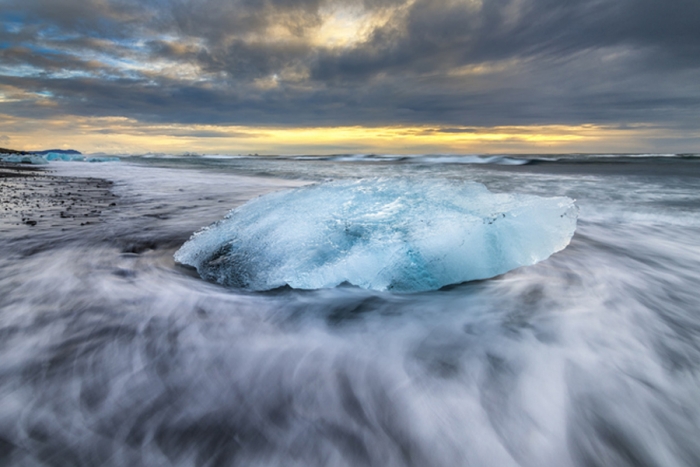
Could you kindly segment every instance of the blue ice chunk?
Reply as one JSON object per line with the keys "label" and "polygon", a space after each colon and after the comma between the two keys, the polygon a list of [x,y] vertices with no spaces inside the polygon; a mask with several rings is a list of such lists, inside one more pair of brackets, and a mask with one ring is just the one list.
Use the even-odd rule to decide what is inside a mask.
{"label": "blue ice chunk", "polygon": [[42,157],[37,155],[29,154],[19,155],[21,154],[0,154],[0,162],[7,162],[29,164],[33,164],[38,165],[43,164],[47,164],[47,161]]}
{"label": "blue ice chunk", "polygon": [[85,157],[80,154],[74,154],[59,152],[48,152],[42,156],[48,161],[85,161]]}
{"label": "blue ice chunk", "polygon": [[120,157],[110,156],[104,156],[86,157],[78,153],[60,152],[43,152],[22,155],[12,154],[0,154],[0,162],[28,163],[29,164],[46,164],[50,162],[60,161],[69,162],[113,162],[120,161]]}
{"label": "blue ice chunk", "polygon": [[90,157],[86,159],[84,159],[88,162],[94,163],[111,162],[119,162],[121,158],[114,156],[103,156],[99,157]]}
{"label": "blue ice chunk", "polygon": [[44,155],[44,158],[48,161],[68,161],[66,162],[75,161],[85,161],[85,157],[79,154],[55,153],[51,152]]}
{"label": "blue ice chunk", "polygon": [[565,248],[574,234],[578,211],[572,199],[564,197],[544,198],[531,195],[492,193],[482,184],[388,178],[330,182],[264,195],[233,210],[223,219],[195,233],[174,255],[178,263],[193,266],[204,279],[229,286],[258,290],[267,290],[287,285],[301,289],[327,288],[346,283],[373,290],[418,291],[435,290],[447,285],[497,276],[518,267],[534,264]]}

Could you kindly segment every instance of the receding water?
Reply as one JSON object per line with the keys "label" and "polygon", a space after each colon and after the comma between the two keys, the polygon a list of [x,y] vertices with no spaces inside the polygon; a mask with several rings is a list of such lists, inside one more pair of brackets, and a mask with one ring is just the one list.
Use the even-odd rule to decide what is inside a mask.
{"label": "receding water", "polygon": [[[49,210],[33,227],[5,213],[0,227],[0,465],[97,466],[223,465],[342,466],[691,466],[700,465],[700,212],[700,162],[692,158],[594,158],[583,164],[567,161],[511,165],[446,163],[424,160],[189,158],[129,158],[113,164],[53,163],[48,166],[59,177],[102,178],[114,183],[100,188],[116,201],[103,203],[90,224],[48,222]],[[370,291],[349,286],[309,291],[284,288],[262,293],[229,289],[203,281],[195,273],[174,263],[172,254],[195,232],[255,196],[326,179],[392,176],[478,181],[493,191],[575,198],[580,210],[577,231],[568,247],[544,261],[491,279],[414,294]],[[7,191],[19,181],[0,179]],[[4,208],[18,201],[3,197]]]}

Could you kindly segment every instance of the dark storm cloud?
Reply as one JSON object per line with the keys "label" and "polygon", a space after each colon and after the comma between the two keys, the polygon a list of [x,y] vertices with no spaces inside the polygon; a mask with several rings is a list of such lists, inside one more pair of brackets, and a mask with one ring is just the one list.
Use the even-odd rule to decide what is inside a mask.
{"label": "dark storm cloud", "polygon": [[[56,105],[48,107],[43,100],[0,102],[1,113],[39,117],[54,114],[125,116],[146,121],[296,125],[391,124],[441,124],[455,127],[443,131],[458,131],[460,126],[577,123],[629,124],[642,122],[681,126],[700,115],[700,3],[696,0],[585,0],[574,2],[555,0],[418,0],[410,4],[393,0],[368,0],[333,4],[319,0],[0,0],[0,84],[52,96]],[[323,21],[334,8],[365,12],[365,22],[375,14],[382,18],[366,38],[344,46],[326,48],[317,38]]]}
{"label": "dark storm cloud", "polygon": [[680,58],[686,66],[700,66],[700,2],[680,0],[661,2],[653,0],[635,0],[562,2],[558,0],[484,0],[482,7],[476,8],[473,3],[444,0],[417,1],[401,25],[390,24],[374,33],[370,41],[362,47],[340,53],[324,52],[314,65],[313,75],[321,80],[333,77],[352,78],[356,75],[363,79],[370,75],[390,70],[420,72],[435,69],[512,58],[526,59],[531,58],[546,59],[575,58],[575,54],[583,51],[620,46],[632,50],[647,49],[650,58],[662,58],[668,63],[668,56]]}

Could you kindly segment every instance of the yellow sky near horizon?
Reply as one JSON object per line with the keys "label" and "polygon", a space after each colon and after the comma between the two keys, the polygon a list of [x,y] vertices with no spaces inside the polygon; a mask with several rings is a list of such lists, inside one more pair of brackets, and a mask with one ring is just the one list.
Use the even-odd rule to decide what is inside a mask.
{"label": "yellow sky near horizon", "polygon": [[50,148],[75,149],[85,153],[97,152],[131,154],[154,152],[175,153],[282,154],[381,153],[401,154],[430,153],[549,153],[578,152],[629,152],[637,149],[630,143],[637,142],[641,153],[648,150],[648,141],[667,136],[669,131],[642,125],[622,129],[597,125],[549,125],[482,127],[449,127],[432,125],[371,127],[352,126],[332,127],[254,127],[230,125],[199,125],[143,123],[124,117],[67,117],[50,120],[35,120],[0,115],[0,147],[31,151]]}

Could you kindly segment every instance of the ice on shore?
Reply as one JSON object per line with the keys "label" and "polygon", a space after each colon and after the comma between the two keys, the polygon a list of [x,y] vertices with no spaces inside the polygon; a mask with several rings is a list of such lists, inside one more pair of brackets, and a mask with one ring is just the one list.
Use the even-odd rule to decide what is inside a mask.
{"label": "ice on shore", "polygon": [[120,160],[119,157],[109,156],[105,156],[87,157],[80,154],[75,154],[46,152],[48,153],[24,154],[0,154],[0,162],[7,162],[31,164],[40,165],[55,161],[76,162],[115,162]]}
{"label": "ice on shore", "polygon": [[287,285],[301,289],[329,288],[345,283],[376,290],[417,291],[435,290],[450,284],[493,277],[521,266],[532,265],[565,248],[574,234],[578,210],[572,199],[564,197],[546,198],[529,195],[491,193],[484,185],[472,182],[424,181],[386,178],[355,181],[335,181],[264,195],[233,210],[223,219],[195,233],[174,255],[177,262],[195,267],[204,279],[225,285],[256,290],[267,290]]}

